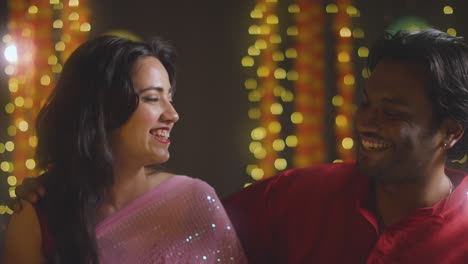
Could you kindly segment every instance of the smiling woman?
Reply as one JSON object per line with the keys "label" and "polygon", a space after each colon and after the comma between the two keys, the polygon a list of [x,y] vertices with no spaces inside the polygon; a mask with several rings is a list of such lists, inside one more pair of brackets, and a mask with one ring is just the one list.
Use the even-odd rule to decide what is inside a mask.
{"label": "smiling woman", "polygon": [[5,256],[4,263],[189,263],[202,261],[210,263],[228,262],[244,263],[245,258],[235,232],[214,190],[204,182],[184,176],[171,174],[160,169],[160,165],[169,159],[170,132],[178,119],[178,114],[172,104],[175,78],[174,61],[174,50],[165,41],[155,40],[148,43],[132,41],[118,37],[104,36],[87,42],[75,51],[65,65],[56,87],[39,114],[36,126],[38,139],[37,158],[40,167],[47,172],[40,177],[46,193],[37,203],[22,202],[22,209],[14,213],[7,229]]}

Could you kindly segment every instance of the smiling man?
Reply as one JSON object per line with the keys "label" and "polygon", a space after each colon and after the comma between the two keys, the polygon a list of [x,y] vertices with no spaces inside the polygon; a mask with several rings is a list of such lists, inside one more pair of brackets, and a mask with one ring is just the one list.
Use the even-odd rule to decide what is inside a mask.
{"label": "smiling man", "polygon": [[462,158],[467,151],[468,103],[468,47],[461,39],[436,30],[432,29],[414,33],[400,32],[394,35],[386,35],[375,44],[370,53],[369,66],[372,74],[363,92],[363,101],[356,113],[355,121],[358,146],[357,162],[326,165],[301,169],[290,170],[245,189],[225,200],[225,205],[237,230],[252,263],[468,263],[468,174],[445,168],[445,162]]}

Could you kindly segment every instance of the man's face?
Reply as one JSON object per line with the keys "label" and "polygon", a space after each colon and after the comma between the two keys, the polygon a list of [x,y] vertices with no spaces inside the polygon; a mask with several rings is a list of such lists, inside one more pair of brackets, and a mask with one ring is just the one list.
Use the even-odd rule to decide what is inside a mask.
{"label": "man's face", "polygon": [[363,101],[356,114],[356,126],[358,134],[358,166],[361,173],[382,182],[395,183],[406,181],[416,181],[432,170],[439,158],[437,149],[440,142],[442,133],[435,127],[433,109],[425,88],[429,84],[428,71],[422,65],[401,61],[384,60],[379,63],[374,70],[364,90]]}

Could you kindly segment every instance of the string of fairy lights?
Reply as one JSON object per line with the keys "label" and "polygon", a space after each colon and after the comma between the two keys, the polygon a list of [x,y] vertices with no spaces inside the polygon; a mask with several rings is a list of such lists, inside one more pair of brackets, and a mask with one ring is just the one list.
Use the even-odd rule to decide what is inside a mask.
{"label": "string of fairy lights", "polygon": [[[61,73],[63,63],[75,48],[86,39],[91,29],[89,21],[89,11],[86,0],[34,0],[30,1],[20,0],[9,0],[8,5],[9,10],[8,33],[1,38],[6,47],[4,54],[8,63],[4,70],[8,78],[8,87],[10,94],[10,101],[4,106],[4,110],[10,118],[11,122],[7,129],[7,138],[0,142],[0,170],[7,175],[8,190],[10,197],[15,197],[15,187],[26,176],[37,175],[34,149],[37,144],[37,139],[34,133],[33,126],[37,114],[54,85],[56,76]],[[12,210],[5,205],[0,205],[0,214],[11,214]]]}
{"label": "string of fairy lights", "polygon": [[[354,109],[355,78],[352,60],[354,47],[351,38],[364,38],[364,32],[361,28],[351,29],[351,19],[360,16],[359,10],[351,4],[351,0],[342,0],[324,7],[322,3],[298,0],[288,5],[288,14],[293,17],[294,25],[287,27],[284,35],[292,39],[293,45],[280,50],[274,41],[281,38],[280,32],[275,31],[279,22],[277,15],[273,13],[279,2],[275,1],[258,0],[250,15],[254,22],[249,28],[248,33],[254,37],[254,44],[247,49],[248,55],[242,58],[241,64],[252,75],[245,82],[245,87],[248,91],[248,99],[251,104],[248,114],[249,118],[258,124],[250,133],[252,140],[248,148],[257,162],[247,165],[246,172],[255,180],[260,180],[286,168],[290,164],[299,167],[326,162],[326,144],[323,136],[326,105],[324,75],[325,56],[324,29],[322,25],[326,15],[333,15],[333,29],[336,39],[337,94],[333,98],[331,104],[336,108],[335,129],[339,160],[349,160],[353,158],[352,122],[351,121]],[[282,126],[293,126],[296,131],[291,134],[280,133]],[[363,58],[367,56],[368,50],[365,46],[358,49],[358,56]],[[291,69],[286,69],[278,66],[284,60],[290,60]],[[287,148],[293,148],[294,157],[286,157],[283,152]],[[294,106],[293,113],[282,111],[288,103]],[[285,84],[284,79],[290,82]],[[280,124],[278,120],[284,120]]]}
{"label": "string of fairy lights", "polygon": [[[352,0],[337,0],[327,4],[315,1],[296,0],[288,6],[288,12],[295,24],[287,27],[286,32],[278,32],[279,24],[277,0],[258,0],[250,14],[253,22],[248,31],[255,44],[249,47],[246,56],[242,58],[241,64],[250,76],[246,79],[245,84],[251,106],[248,111],[249,118],[257,124],[250,133],[251,139],[249,150],[256,162],[247,165],[246,172],[255,180],[261,180],[285,169],[291,164],[295,167],[302,167],[325,162],[327,157],[327,148],[324,136],[324,118],[328,104],[334,108],[334,127],[336,155],[335,163],[354,159],[353,116],[356,110],[356,88],[362,80],[369,78],[370,72],[366,65],[369,49],[365,44],[365,33],[362,27],[355,26],[353,19],[361,18],[361,11],[354,5]],[[334,61],[336,94],[329,98],[325,97],[325,59],[324,16],[330,16],[332,23],[331,29],[335,45],[334,50],[336,57]],[[290,37],[293,43],[288,47],[279,48],[277,40],[282,36]],[[444,3],[443,13],[448,16],[454,14],[454,7]],[[294,132],[288,134],[280,132],[288,126],[294,126]],[[447,27],[447,34],[457,35],[455,27]],[[290,60],[289,67],[280,67],[283,60]],[[287,148],[294,150],[292,157],[285,154]],[[283,110],[291,105],[295,108],[291,113]],[[467,159],[466,155],[459,163],[465,163]]]}

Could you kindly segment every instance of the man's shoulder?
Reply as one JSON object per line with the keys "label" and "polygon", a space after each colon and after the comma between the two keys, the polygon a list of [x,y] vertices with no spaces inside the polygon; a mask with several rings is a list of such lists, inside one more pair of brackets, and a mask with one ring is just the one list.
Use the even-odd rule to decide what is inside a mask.
{"label": "man's shoulder", "polygon": [[325,164],[302,168],[292,169],[279,174],[266,181],[271,181],[273,185],[290,184],[295,184],[302,185],[306,183],[317,184],[330,184],[343,182],[344,183],[353,178],[357,174],[356,164],[353,162],[348,162],[344,163],[339,163]]}

